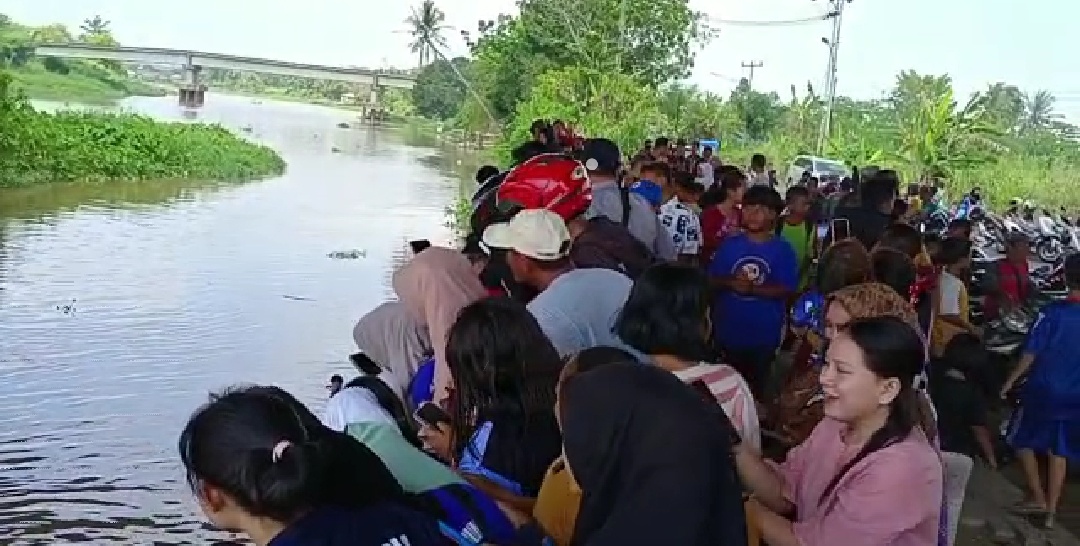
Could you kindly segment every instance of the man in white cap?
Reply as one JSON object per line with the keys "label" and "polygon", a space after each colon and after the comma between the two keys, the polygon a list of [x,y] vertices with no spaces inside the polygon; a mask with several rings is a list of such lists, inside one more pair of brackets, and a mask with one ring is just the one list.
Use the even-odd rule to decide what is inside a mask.
{"label": "man in white cap", "polygon": [[575,269],[569,257],[572,239],[562,217],[545,209],[530,209],[519,212],[509,222],[490,225],[484,232],[482,240],[488,247],[507,250],[507,263],[515,280],[539,290],[540,294],[528,304],[528,308],[562,357],[600,344],[626,348],[613,332],[615,321],[629,295],[632,283],[628,277],[616,271],[601,268]]}

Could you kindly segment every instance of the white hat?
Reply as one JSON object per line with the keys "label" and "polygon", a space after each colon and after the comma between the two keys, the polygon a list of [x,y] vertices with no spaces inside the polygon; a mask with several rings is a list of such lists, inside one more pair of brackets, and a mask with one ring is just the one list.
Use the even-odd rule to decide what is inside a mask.
{"label": "white hat", "polygon": [[553,261],[569,256],[571,237],[563,218],[547,209],[528,209],[518,212],[509,222],[493,224],[486,228],[481,240],[487,247],[513,250],[528,257],[543,261]]}

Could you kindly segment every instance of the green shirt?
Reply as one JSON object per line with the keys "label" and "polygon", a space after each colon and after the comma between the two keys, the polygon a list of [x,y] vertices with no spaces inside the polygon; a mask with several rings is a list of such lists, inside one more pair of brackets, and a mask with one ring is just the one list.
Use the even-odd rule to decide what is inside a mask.
{"label": "green shirt", "polygon": [[783,223],[780,234],[792,247],[795,251],[800,269],[800,274],[799,289],[801,290],[807,286],[810,272],[809,261],[812,256],[813,234],[813,226],[808,231],[805,221],[797,224],[791,224],[782,218]]}

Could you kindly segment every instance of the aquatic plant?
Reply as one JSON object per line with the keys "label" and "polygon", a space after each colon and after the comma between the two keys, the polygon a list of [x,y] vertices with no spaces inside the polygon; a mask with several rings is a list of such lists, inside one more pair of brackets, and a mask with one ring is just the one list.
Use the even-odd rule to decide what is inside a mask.
{"label": "aquatic plant", "polygon": [[219,125],[159,122],[143,115],[64,111],[53,113],[38,112],[29,107],[24,97],[13,89],[9,75],[0,72],[0,186],[16,186],[50,182],[87,182],[115,180],[190,179],[215,179],[242,180],[278,174],[285,169],[285,161],[271,149],[238,136]]}

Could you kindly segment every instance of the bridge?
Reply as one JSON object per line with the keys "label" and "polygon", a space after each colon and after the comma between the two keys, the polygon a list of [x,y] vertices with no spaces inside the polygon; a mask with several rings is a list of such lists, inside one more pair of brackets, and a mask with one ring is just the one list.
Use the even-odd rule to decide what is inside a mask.
{"label": "bridge", "polygon": [[370,103],[378,104],[378,90],[389,87],[408,89],[413,87],[416,78],[406,75],[381,72],[363,69],[304,64],[284,61],[175,49],[120,46],[113,47],[78,43],[39,44],[35,49],[35,55],[43,57],[54,57],[107,60],[143,64],[173,65],[182,67],[186,73],[186,78],[179,91],[180,105],[196,109],[204,103],[206,87],[200,82],[202,68],[209,68],[266,73],[278,75],[349,82],[370,87],[371,91]]}

